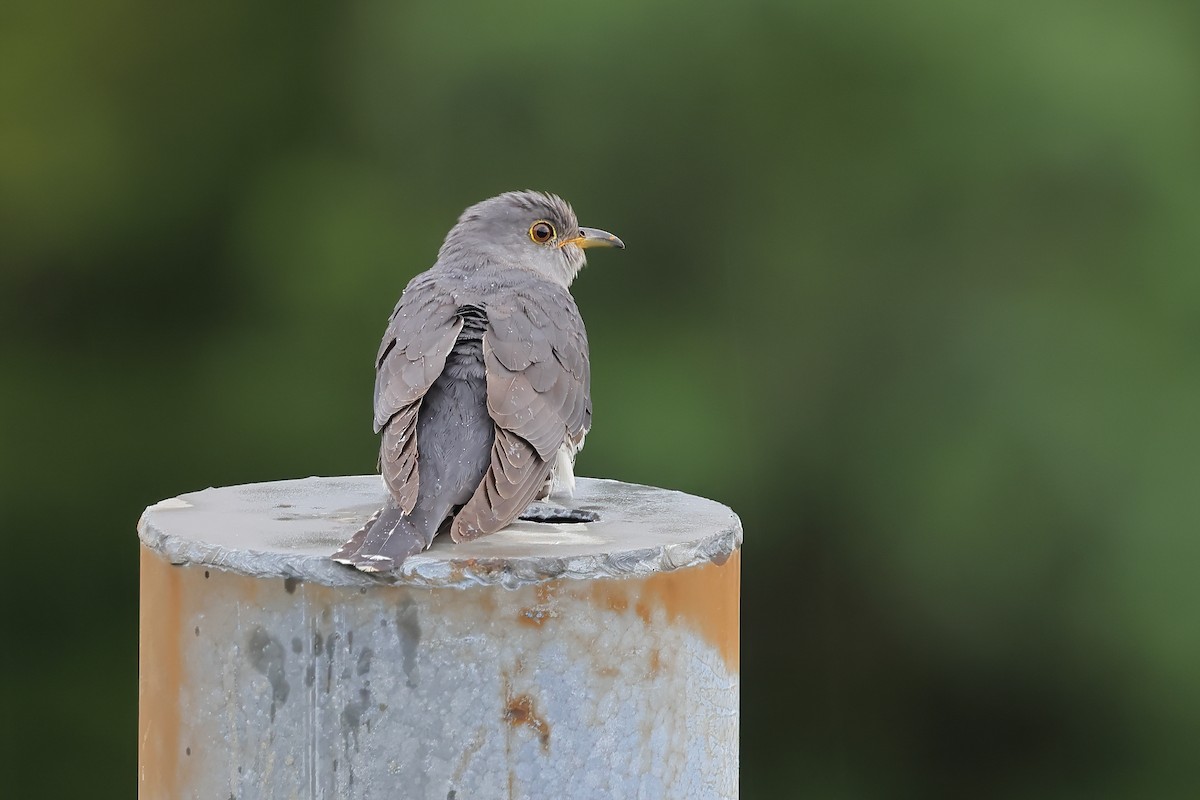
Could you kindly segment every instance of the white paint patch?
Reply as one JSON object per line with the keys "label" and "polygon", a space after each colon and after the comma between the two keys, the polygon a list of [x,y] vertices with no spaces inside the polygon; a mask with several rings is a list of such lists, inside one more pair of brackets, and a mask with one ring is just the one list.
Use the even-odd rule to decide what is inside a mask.
{"label": "white paint patch", "polygon": [[496,544],[502,544],[511,539],[514,544],[531,545],[547,544],[556,545],[569,545],[600,544],[604,541],[603,537],[588,534],[588,523],[543,523],[518,522],[489,536],[496,538]]}
{"label": "white paint patch", "polygon": [[193,507],[191,503],[178,497],[161,500],[151,507],[158,510],[176,510],[189,509]]}

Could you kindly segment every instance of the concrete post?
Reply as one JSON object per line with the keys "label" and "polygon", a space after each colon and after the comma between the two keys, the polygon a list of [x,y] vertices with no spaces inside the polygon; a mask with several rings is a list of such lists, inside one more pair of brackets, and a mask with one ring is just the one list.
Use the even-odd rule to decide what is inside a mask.
{"label": "concrete post", "polygon": [[681,493],[610,481],[580,479],[575,505],[599,513],[600,522],[585,524],[520,523],[492,536],[458,546],[441,537],[430,551],[407,561],[391,581],[365,576],[327,560],[330,553],[383,502],[382,483],[372,476],[309,479],[211,489],[159,502],[142,516],[139,793],[142,800],[297,798],[435,798],[441,800],[508,798],[733,798],[738,790],[740,521],[728,507]]}

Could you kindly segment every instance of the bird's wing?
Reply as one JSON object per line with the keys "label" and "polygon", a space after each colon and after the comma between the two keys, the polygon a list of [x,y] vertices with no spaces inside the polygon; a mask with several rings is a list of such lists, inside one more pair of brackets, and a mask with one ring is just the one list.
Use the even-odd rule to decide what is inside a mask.
{"label": "bird's wing", "polygon": [[380,455],[380,471],[401,509],[406,513],[411,512],[417,500],[419,481],[416,424],[423,397],[445,367],[446,360],[464,324],[450,293],[425,276],[418,276],[405,290],[393,313],[377,357],[375,393],[375,431],[383,432]]}
{"label": "bird's wing", "polygon": [[515,519],[542,489],[559,449],[568,438],[577,443],[591,426],[590,375],[586,333],[576,305],[567,288],[541,281],[488,306],[488,325],[483,338],[488,410],[496,429],[490,464],[479,487],[457,515],[451,533],[455,541],[474,538],[501,529]]}

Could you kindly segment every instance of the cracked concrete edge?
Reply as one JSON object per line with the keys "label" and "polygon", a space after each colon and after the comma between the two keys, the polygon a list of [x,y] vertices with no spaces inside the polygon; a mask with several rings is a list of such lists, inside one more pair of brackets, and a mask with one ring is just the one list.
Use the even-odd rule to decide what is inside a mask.
{"label": "cracked concrete edge", "polygon": [[[138,522],[138,537],[143,544],[175,565],[199,565],[256,577],[290,579],[337,587],[372,587],[390,585],[430,588],[466,588],[474,586],[502,586],[510,589],[554,580],[641,577],[699,565],[708,562],[721,564],[742,546],[743,534],[740,518],[729,508],[729,526],[694,540],[600,554],[587,554],[568,557],[534,556],[487,558],[434,558],[424,555],[412,556],[394,573],[378,575],[362,573],[336,563],[325,556],[224,547],[164,532],[150,521],[151,506]],[[629,484],[665,492],[673,491]]]}

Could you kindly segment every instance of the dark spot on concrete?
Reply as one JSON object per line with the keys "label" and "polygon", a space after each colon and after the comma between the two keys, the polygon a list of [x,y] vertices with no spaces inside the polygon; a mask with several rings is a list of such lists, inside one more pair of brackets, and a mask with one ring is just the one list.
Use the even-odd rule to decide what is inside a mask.
{"label": "dark spot on concrete", "polygon": [[504,721],[511,727],[525,726],[531,729],[538,735],[543,751],[548,753],[550,741],[550,727],[546,720],[541,716],[537,712],[533,698],[528,693],[508,698],[503,717]]}
{"label": "dark spot on concrete", "polygon": [[356,671],[359,676],[364,675],[370,671],[371,661],[373,654],[372,649],[368,647],[363,649],[360,653],[357,664]]}
{"label": "dark spot on concrete", "polygon": [[400,643],[403,661],[402,665],[406,676],[406,683],[409,688],[415,688],[417,684],[416,663],[416,654],[420,641],[421,633],[418,610],[412,598],[405,595],[399,604],[396,613],[396,628]]}
{"label": "dark spot on concrete", "polygon": [[210,576],[210,572],[207,570],[205,570],[204,575],[204,576],[207,580]]}
{"label": "dark spot on concrete", "polygon": [[200,630],[198,626],[194,628],[194,633],[197,638],[200,634]]}
{"label": "dark spot on concrete", "polygon": [[289,508],[293,507],[292,504],[285,503],[281,503],[276,505],[273,507],[278,509],[282,508]]}
{"label": "dark spot on concrete", "polygon": [[297,586],[300,582],[298,579],[292,576],[289,576],[284,579],[284,585],[285,591],[289,594],[294,594]]}
{"label": "dark spot on concrete", "polygon": [[348,703],[343,710],[341,717],[342,724],[353,728],[359,728],[362,724],[362,716],[369,704],[370,694],[368,689],[364,688],[359,690],[359,700]]}
{"label": "dark spot on concrete", "polygon": [[338,759],[333,759],[332,764],[332,769],[336,774],[338,767]]}
{"label": "dark spot on concrete", "polygon": [[353,630],[347,631],[347,645],[349,652],[353,653],[353,642],[354,634]]}
{"label": "dark spot on concrete", "polygon": [[279,640],[273,637],[261,626],[257,626],[251,634],[248,645],[248,657],[252,667],[267,678],[272,690],[270,717],[273,723],[277,707],[286,702],[291,688],[285,677],[285,650]]}
{"label": "dark spot on concrete", "polygon": [[457,800],[457,794],[455,790],[450,790],[447,795],[446,800]]}
{"label": "dark spot on concrete", "polygon": [[370,689],[365,687],[359,690],[359,699],[346,704],[341,714],[340,720],[344,743],[344,751],[348,753],[350,748],[350,741],[352,737],[355,751],[359,748],[359,729],[363,724],[363,716],[370,706]]}
{"label": "dark spot on concrete", "polygon": [[334,643],[337,637],[337,633],[331,633],[325,640],[325,652],[327,660],[326,671],[326,685],[325,692],[330,692],[332,687],[333,665],[333,656],[335,647]]}
{"label": "dark spot on concrete", "polygon": [[359,592],[361,594],[366,594],[367,590],[365,587],[360,587]]}
{"label": "dark spot on concrete", "polygon": [[243,773],[243,768],[240,764],[237,768],[238,775]]}
{"label": "dark spot on concrete", "polygon": [[190,747],[186,747],[185,750],[185,754],[188,756],[192,755],[191,754],[191,749]]}
{"label": "dark spot on concrete", "polygon": [[320,654],[323,647],[323,638],[320,632],[315,632],[313,638],[313,650],[314,654]]}
{"label": "dark spot on concrete", "polygon": [[292,650],[295,654],[299,654],[302,652],[303,646],[301,639],[298,637],[293,637],[291,644]]}

